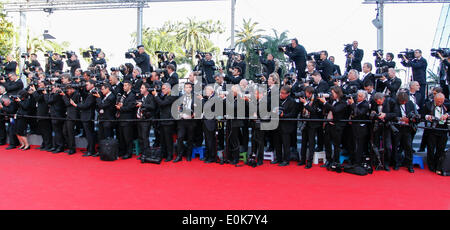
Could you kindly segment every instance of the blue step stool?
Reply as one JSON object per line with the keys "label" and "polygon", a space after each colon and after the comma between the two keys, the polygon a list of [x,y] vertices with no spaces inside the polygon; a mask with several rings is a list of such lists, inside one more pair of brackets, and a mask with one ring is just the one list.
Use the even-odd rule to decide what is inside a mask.
{"label": "blue step stool", "polygon": [[422,170],[423,169],[424,169],[423,157],[421,156],[420,156],[413,154],[413,160],[412,164],[414,165],[418,164]]}
{"label": "blue step stool", "polygon": [[205,148],[203,147],[194,147],[192,151],[192,159],[194,159],[197,154],[199,155],[200,159],[203,159],[204,158],[204,154]]}
{"label": "blue step stool", "polygon": [[349,156],[344,155],[340,154],[340,158],[339,161],[340,159],[340,164],[343,164],[346,159],[348,161],[349,160]]}

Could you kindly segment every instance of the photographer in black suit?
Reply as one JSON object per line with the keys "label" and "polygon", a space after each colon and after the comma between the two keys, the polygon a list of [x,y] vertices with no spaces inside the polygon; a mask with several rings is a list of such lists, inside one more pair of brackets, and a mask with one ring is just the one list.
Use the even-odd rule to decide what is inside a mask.
{"label": "photographer in black suit", "polygon": [[289,165],[290,158],[291,136],[297,129],[297,121],[282,121],[286,118],[297,118],[298,112],[298,105],[293,98],[289,96],[290,94],[290,86],[283,86],[280,91],[280,99],[278,111],[280,119],[278,129],[275,135],[275,146],[277,157],[276,155],[276,160],[271,163],[279,163],[279,166],[285,166]]}
{"label": "photographer in black suit", "polygon": [[426,77],[427,61],[422,56],[422,51],[418,49],[417,48],[414,52],[414,57],[416,57],[412,60],[408,60],[403,54],[403,60],[401,64],[406,67],[412,67],[412,76],[413,80],[419,82],[420,86],[420,93],[424,100],[425,96],[426,84]]}
{"label": "photographer in black suit", "polygon": [[162,80],[163,83],[168,83],[173,87],[178,84],[179,80],[179,76],[178,75],[175,71],[175,66],[171,64],[169,64],[166,69],[167,70],[168,76],[164,77]]}
{"label": "photographer in black suit", "polygon": [[137,45],[138,52],[136,56],[134,53],[130,53],[137,66],[141,69],[142,73],[149,73],[153,72],[153,67],[151,66],[150,59],[149,55],[145,52],[145,49],[143,45],[139,45],[138,47]]}
{"label": "photographer in black suit", "polygon": [[[191,161],[191,155],[193,147],[193,135],[196,123],[196,121],[192,120],[194,113],[194,109],[196,105],[194,101],[193,84],[187,81],[184,86],[184,94],[178,100],[182,100],[182,104],[178,108],[178,115],[177,119],[179,119],[177,122],[177,156],[173,163],[181,161],[183,153],[186,153],[186,157],[187,161]],[[185,149],[184,141],[188,143]]]}
{"label": "photographer in black suit", "polygon": [[363,58],[364,54],[364,52],[362,49],[358,49],[358,43],[357,41],[353,41],[352,47],[352,51],[349,55],[348,53],[348,57],[350,61],[350,65],[347,65],[347,71],[351,70],[349,69],[354,69],[360,72],[362,71],[362,67],[361,62]]}
{"label": "photographer in black suit", "polygon": [[373,85],[375,85],[375,79],[376,81],[374,74],[372,72],[372,64],[367,62],[363,64],[361,80],[360,78],[361,82],[362,80],[363,85],[367,82],[369,81],[372,82]]}
{"label": "photographer in black suit", "polygon": [[70,155],[74,154],[76,151],[75,138],[75,134],[74,130],[75,126],[75,120],[79,119],[79,112],[77,108],[70,103],[70,99],[71,100],[78,104],[80,101],[81,96],[79,94],[70,84],[65,87],[65,92],[61,92],[62,97],[64,101],[66,108],[67,119],[64,123],[63,130],[64,137],[66,141],[67,146],[69,150],[66,152]]}
{"label": "photographer in black suit", "polygon": [[[102,84],[101,89],[102,98],[99,93],[92,94],[96,99],[96,105],[98,110],[99,130],[99,140],[110,138],[114,138],[114,130],[115,122],[111,122],[111,120],[115,120],[116,109],[115,107],[116,99],[116,95],[112,91],[110,84]],[[119,135],[117,132],[116,136],[118,137]]]}
{"label": "photographer in black suit", "polygon": [[388,71],[388,77],[383,76],[377,80],[377,92],[381,92],[391,97],[395,98],[396,95],[402,83],[400,78],[396,77],[396,73],[394,69],[390,68]]}
{"label": "photographer in black suit", "polygon": [[55,153],[59,153],[64,151],[64,141],[63,130],[64,120],[61,119],[65,117],[66,109],[62,96],[60,95],[61,89],[56,85],[52,85],[51,93],[46,90],[43,91],[45,101],[50,107],[50,112],[51,118],[56,118],[51,120],[52,125],[52,129],[54,133],[54,143],[53,147],[49,151]]}
{"label": "photographer in black suit", "polygon": [[[340,165],[339,157],[341,149],[340,145],[342,138],[343,131],[346,125],[346,122],[340,122],[330,121],[325,123],[325,149],[327,161],[327,166]],[[326,114],[326,119],[331,120],[341,120],[346,119],[347,109],[347,103],[343,100],[343,96],[342,89],[337,86],[333,86],[330,90],[329,101],[328,102],[324,94],[323,94],[322,98],[319,94],[318,98],[323,105],[325,114]],[[332,155],[331,141],[333,144],[333,153]]]}
{"label": "photographer in black suit", "polygon": [[207,84],[211,84],[215,83],[214,76],[215,67],[215,63],[212,59],[212,54],[210,53],[206,53],[204,58],[201,57],[201,55],[197,55],[197,58],[199,58],[200,65],[202,68],[204,72],[206,78]]}
{"label": "photographer in black suit", "polygon": [[18,92],[24,88],[23,83],[18,77],[15,72],[11,72],[8,74],[9,80],[10,81],[6,81],[6,79],[4,79],[0,80],[0,82],[5,88],[8,95],[17,95]]}
{"label": "photographer in black suit", "polygon": [[390,97],[378,92],[373,97],[372,103],[370,107],[370,118],[374,120],[375,124],[374,124],[371,142],[372,150],[376,155],[378,153],[373,150],[374,148],[378,149],[378,146],[381,146],[381,142],[383,143],[384,153],[383,155],[375,156],[373,156],[379,158],[379,165],[377,165],[376,170],[380,170],[381,168],[377,166],[383,166],[385,171],[390,171],[389,165],[391,157],[392,149],[392,129],[390,126],[390,122],[395,119],[397,114],[396,110],[395,101]]}
{"label": "photographer in black suit", "polygon": [[77,69],[81,68],[80,63],[78,59],[78,56],[74,53],[73,53],[70,58],[66,61],[67,66],[71,68],[70,69],[71,76],[74,76]]}
{"label": "photographer in black suit", "polygon": [[335,64],[335,58],[334,56],[330,56],[329,59],[330,61],[333,65],[333,75],[338,76],[342,76],[341,70],[339,65]]}
{"label": "photographer in black suit", "polygon": [[13,60],[13,56],[12,55],[8,55],[6,58],[6,63],[5,63],[3,68],[5,72],[6,76],[7,75],[10,73],[16,73],[17,66],[17,62]]}
{"label": "photographer in black suit", "polygon": [[116,96],[120,94],[121,96],[123,93],[123,86],[122,82],[120,82],[116,73],[112,73],[110,77],[109,78],[109,82],[111,86],[111,92]]}
{"label": "photographer in black suit", "polygon": [[[0,112],[3,113],[10,115],[5,117],[7,120],[11,119],[18,109],[17,104],[13,101],[12,101],[10,97],[2,97],[1,100],[2,100],[0,106]],[[15,124],[14,122],[10,122],[8,126],[8,128],[6,132],[8,136],[9,146],[5,149],[7,150],[14,149],[17,147],[18,143],[19,142],[15,133]]]}
{"label": "photographer in black suit", "polygon": [[441,61],[440,66],[439,72],[440,78],[440,85],[443,89],[444,94],[447,99],[449,98],[449,94],[450,94],[449,90],[450,76],[450,63],[449,61],[450,57],[444,58],[441,53],[442,52],[436,52]]}
{"label": "photographer in black suit", "polygon": [[[171,85],[168,83],[164,83],[162,86],[161,93],[157,93],[157,90],[152,91],[152,94],[158,107],[160,108],[160,119],[173,119],[171,111],[171,107],[173,102],[177,99],[177,96],[171,96]],[[173,139],[172,137],[175,132],[175,121],[170,120],[166,121],[162,121],[158,123],[160,123],[161,147],[161,152],[162,156],[166,156],[165,162],[168,162],[172,160],[174,147]]]}
{"label": "photographer in black suit", "polygon": [[41,65],[37,60],[37,55],[34,53],[33,52],[30,56],[30,60],[26,60],[24,65],[23,68],[23,72],[27,77],[30,72],[35,72],[37,67],[40,67]]}
{"label": "photographer in black suit", "polygon": [[[153,96],[149,94],[150,85],[147,83],[143,83],[140,90],[141,99],[137,101],[136,105],[137,109],[137,113],[136,115],[137,119],[144,120],[151,119],[155,118],[156,108],[156,103]],[[152,122],[137,122],[138,135],[140,147],[142,151],[142,155],[145,157],[151,157],[148,156],[150,148],[149,137],[150,127],[152,126]]]}
{"label": "photographer in black suit", "polygon": [[61,57],[59,54],[55,53],[53,53],[51,57],[48,57],[46,67],[46,73],[48,74],[52,74],[56,71],[58,71],[62,72],[63,70],[64,63],[62,62]]}
{"label": "photographer in black suit", "polygon": [[283,47],[283,50],[288,57],[295,63],[296,72],[298,77],[301,78],[305,78],[304,73],[304,71],[306,67],[307,53],[305,49],[301,44],[300,46],[298,40],[295,38],[291,40],[291,43],[289,47]]}
{"label": "photographer in black suit", "polygon": [[328,59],[328,52],[324,50],[320,52],[320,60],[316,60],[318,64],[318,66],[317,68],[321,74],[323,80],[327,81],[328,83],[331,79],[331,76],[333,76],[334,69],[334,65]]}
{"label": "photographer in black suit", "polygon": [[[49,110],[49,106],[45,100],[43,92],[45,89],[45,80],[38,80],[37,90],[34,85],[29,86],[32,92],[32,96],[37,104],[37,108],[36,115],[40,117],[49,117],[50,115]],[[51,120],[47,119],[37,119],[37,124],[38,132],[42,137],[42,143],[39,149],[45,151],[49,151],[52,147],[52,137]]]}
{"label": "photographer in black suit", "polygon": [[397,121],[395,125],[398,128],[399,132],[393,135],[393,142],[392,152],[394,156],[395,161],[394,170],[398,170],[401,165],[401,154],[398,150],[399,145],[403,149],[405,154],[405,158],[403,164],[407,167],[409,172],[412,173],[414,172],[412,161],[413,158],[412,153],[412,133],[414,128],[413,126],[420,118],[417,111],[414,103],[409,100],[409,96],[407,92],[402,91],[397,94],[396,113],[396,119]]}
{"label": "photographer in black suit", "polygon": [[[444,104],[445,98],[444,93],[437,93],[434,97],[433,101],[426,103],[423,109],[422,118],[424,118],[428,121],[432,123],[432,127],[440,129],[448,129],[448,107]],[[434,173],[438,166],[439,161],[445,153],[445,149],[448,138],[448,133],[444,130],[437,130],[431,129],[428,134],[427,143],[427,164],[430,170]]]}
{"label": "photographer in black suit", "polygon": [[94,90],[95,86],[95,81],[89,80],[86,84],[86,91],[84,95],[82,95],[82,99],[78,104],[72,99],[69,100],[70,104],[79,109],[80,113],[80,118],[82,121],[83,128],[86,134],[87,141],[88,143],[87,148],[87,152],[84,156],[97,156],[95,149],[95,139],[94,120],[95,116],[96,100],[93,94],[97,89]]}
{"label": "photographer in black suit", "polygon": [[[368,145],[369,124],[365,123],[357,122],[351,122],[352,132],[355,144],[354,149],[354,156],[352,156],[352,163],[360,165],[362,162],[362,157],[367,155]],[[356,103],[353,97],[348,98],[347,102],[350,108],[351,112],[351,120],[368,120],[369,116],[368,117],[369,107],[369,102],[367,101],[367,97],[368,93],[363,90],[358,90],[357,94]]]}
{"label": "photographer in black suit", "polygon": [[136,119],[136,99],[135,94],[131,92],[132,87],[132,83],[129,81],[124,81],[124,92],[122,96],[118,98],[118,103],[116,103],[116,107],[118,114],[115,116],[118,117],[118,120],[125,120],[120,122],[119,139],[120,146],[119,151],[121,154],[122,159],[128,159],[132,157],[132,153],[134,134],[133,136],[134,124],[131,122],[126,120]]}
{"label": "photographer in black suit", "polygon": [[396,64],[394,60],[393,62],[394,56],[394,54],[392,53],[388,53],[387,52],[386,57],[384,60],[382,57],[377,58],[375,62],[375,66],[377,67],[377,73],[381,73],[381,69],[384,68],[395,68]]}
{"label": "photographer in black suit", "polygon": [[272,54],[268,54],[267,57],[267,59],[264,59],[263,55],[262,57],[262,51],[260,50],[258,51],[260,63],[266,67],[267,69],[267,74],[271,74],[271,73],[275,72],[275,63],[274,58]]}
{"label": "photographer in black suit", "polygon": [[[217,126],[217,120],[213,117],[206,117],[205,113],[202,122],[202,127],[205,138],[205,143],[206,151],[205,156],[206,160],[205,163],[215,163],[217,155],[217,147],[218,147],[216,134]],[[202,98],[203,110],[206,111],[211,111],[212,113],[216,112],[215,104],[213,102],[216,100],[224,100],[217,96],[212,86],[205,86],[205,97]]]}

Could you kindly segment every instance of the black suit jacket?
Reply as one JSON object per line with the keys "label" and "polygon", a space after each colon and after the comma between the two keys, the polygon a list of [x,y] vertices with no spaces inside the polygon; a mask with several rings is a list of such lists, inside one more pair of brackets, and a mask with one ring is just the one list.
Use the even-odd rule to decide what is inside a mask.
{"label": "black suit jacket", "polygon": [[[160,118],[163,119],[173,119],[171,112],[171,107],[174,101],[177,100],[178,96],[167,95],[163,95],[159,94],[154,97],[155,101],[160,109]],[[176,123],[173,121],[161,121],[160,124],[163,125],[173,125]]]}
{"label": "black suit jacket", "polygon": [[[394,120],[397,114],[396,108],[397,109],[395,101],[389,97],[386,97],[384,102],[382,106],[382,112],[385,113],[386,113],[385,121],[390,121]],[[378,113],[378,106],[374,100],[373,100],[370,107],[370,112],[374,111]]]}
{"label": "black suit jacket", "polygon": [[77,107],[80,111],[80,119],[84,121],[87,121],[94,120],[95,116],[96,100],[94,96],[90,93],[88,93],[86,97],[79,103],[78,102]]}
{"label": "black suit jacket", "polygon": [[214,72],[215,62],[213,60],[207,61],[206,59],[202,59],[201,62],[203,66],[204,70],[204,71],[206,78],[208,84],[212,84],[215,83],[214,76]]}
{"label": "black suit jacket", "polygon": [[163,83],[169,83],[171,86],[172,87],[176,85],[177,83],[178,85],[179,79],[178,81],[179,77],[178,74],[175,72],[173,72],[172,76],[166,75],[168,76],[165,76],[162,80]]}
{"label": "black suit jacket", "polygon": [[43,95],[48,105],[49,104],[50,106],[50,113],[51,117],[64,118],[65,116],[65,105],[61,95],[52,93],[50,94]]}
{"label": "black suit jacket", "polygon": [[44,94],[38,93],[37,91],[33,93],[32,96],[37,103],[37,108],[36,115],[38,116],[42,116],[47,117],[50,115],[49,110],[49,106],[46,101],[44,97]]}
{"label": "black suit jacket", "polygon": [[[365,100],[358,104],[356,101],[351,105],[350,104],[351,114],[351,119],[354,120],[368,120],[369,118],[369,102],[366,100]],[[352,121],[352,125],[355,126],[359,126],[364,124],[365,123],[353,122]]]}
{"label": "black suit jacket", "polygon": [[[333,102],[326,102],[324,105],[324,111],[326,116],[331,110],[333,116],[333,120],[342,120],[347,119],[346,115],[348,114],[347,111],[348,106],[347,105],[345,101],[341,100],[333,104]],[[346,126],[346,122],[332,122],[337,126],[342,127]]]}
{"label": "black suit jacket", "polygon": [[426,77],[427,61],[423,57],[418,60],[419,59],[413,59],[413,60],[406,63],[407,62],[402,61],[401,63],[406,67],[412,67],[413,80],[419,82],[420,85],[422,85],[426,84]]}
{"label": "black suit jacket", "polygon": [[21,79],[17,79],[19,80],[13,82],[11,81],[7,81],[4,85],[4,86],[6,90],[9,95],[17,95],[18,92],[23,89],[23,81],[22,83]]}
{"label": "black suit jacket", "polygon": [[330,80],[331,76],[333,76],[334,72],[334,66],[332,62],[327,59],[323,61],[319,61],[319,64],[318,69],[321,74],[323,80],[328,81]]}
{"label": "black suit jacket", "polygon": [[313,86],[315,89],[314,93],[325,93],[329,92],[329,88],[330,88],[328,83],[326,81],[322,80],[321,80],[318,85],[313,85]]}
{"label": "black suit jacket", "polygon": [[143,100],[142,104],[143,118],[146,119],[156,118],[156,111],[157,113],[156,106],[157,106],[156,103],[155,98],[150,94]]}
{"label": "black suit jacket", "polygon": [[360,72],[362,71],[362,67],[361,63],[364,55],[364,51],[361,49],[356,49],[354,53],[354,55],[353,59],[351,63],[351,69],[354,69]]}
{"label": "black suit jacket", "polygon": [[293,60],[296,66],[296,70],[298,71],[299,75],[304,73],[304,71],[306,67],[306,63],[307,57],[306,58],[307,53],[305,49],[302,45],[297,45],[297,47],[287,51],[286,54],[289,58]]}
{"label": "black suit jacket", "polygon": [[62,97],[66,107],[66,110],[67,118],[72,119],[79,119],[79,110],[70,103],[70,99],[72,99],[77,105],[80,101],[80,96],[78,92],[76,90],[71,96],[67,95],[67,94],[63,96]]}
{"label": "black suit jacket", "polygon": [[66,62],[68,66],[69,68],[70,66],[70,72],[73,77],[75,73],[75,71],[76,69],[81,68],[79,60],[72,61],[71,59],[68,59]]}
{"label": "black suit jacket", "polygon": [[[362,83],[363,87],[367,82],[372,82],[372,83],[375,88],[375,81],[376,81],[375,77],[373,73],[370,72],[363,78]],[[363,74],[362,72],[361,74]]]}
{"label": "black suit jacket", "polygon": [[290,118],[297,118],[299,111],[299,106],[297,102],[291,97],[287,97],[284,101],[280,99],[280,106],[283,110],[283,115],[280,119],[279,127],[282,133],[290,133],[294,132],[297,128],[297,121],[283,121],[283,119]]}
{"label": "black suit jacket", "polygon": [[390,91],[390,95],[391,97],[395,97],[400,87],[402,82],[401,82],[400,78],[396,77],[392,79],[388,79],[388,80],[384,82],[378,79],[377,82],[377,92],[383,92],[386,88]]}
{"label": "black suit jacket", "polygon": [[116,95],[117,96],[119,94],[123,94],[123,85],[120,81],[117,85],[112,85],[112,93]]}
{"label": "black suit jacket", "polygon": [[[120,109],[120,113],[119,120],[124,120],[135,119],[136,117],[137,110],[136,106],[136,102],[135,93],[134,95],[131,91],[130,93],[128,93],[123,101],[123,105]],[[121,122],[121,125],[129,125],[129,123],[125,122]]]}
{"label": "black suit jacket", "polygon": [[13,61],[5,63],[5,68],[4,66],[5,74],[8,75],[10,73],[14,72],[15,74],[17,66],[17,62]]}
{"label": "black suit jacket", "polygon": [[136,64],[141,70],[143,74],[152,72],[153,70],[152,66],[150,64],[150,58],[148,54],[144,52],[144,53],[136,55],[136,56],[134,59],[134,60]]}
{"label": "black suit jacket", "polygon": [[99,120],[115,120],[116,109],[115,107],[116,101],[116,97],[114,93],[111,93],[107,98],[103,97],[104,98],[96,98],[96,104],[99,111]]}
{"label": "black suit jacket", "polygon": [[[412,113],[417,114],[419,113],[417,111],[415,105],[412,101],[409,100],[405,105],[405,115],[407,116]],[[397,102],[395,106],[396,106],[395,113],[396,111],[396,116],[395,121],[399,121],[402,116],[402,112],[401,105]]]}

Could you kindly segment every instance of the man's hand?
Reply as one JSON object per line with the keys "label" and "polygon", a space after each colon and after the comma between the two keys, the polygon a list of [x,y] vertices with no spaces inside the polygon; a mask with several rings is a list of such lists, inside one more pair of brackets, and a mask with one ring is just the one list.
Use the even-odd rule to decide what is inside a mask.
{"label": "man's hand", "polygon": [[379,119],[384,120],[385,116],[386,118],[386,113],[380,113],[380,116],[378,117]]}
{"label": "man's hand", "polygon": [[75,107],[77,107],[77,105],[71,98],[70,100],[70,104]]}
{"label": "man's hand", "polygon": [[300,96],[299,101],[303,103],[303,104],[306,103],[306,99],[301,97]]}
{"label": "man's hand", "polygon": [[6,81],[7,80],[4,79],[0,80],[0,83],[5,83]]}
{"label": "man's hand", "polygon": [[157,93],[156,90],[153,90],[152,93],[153,96],[156,96]]}
{"label": "man's hand", "polygon": [[98,93],[93,94],[94,97],[100,98],[100,94]]}
{"label": "man's hand", "polygon": [[350,105],[354,104],[354,100],[351,96],[347,101],[349,105]]}
{"label": "man's hand", "polygon": [[140,108],[141,106],[142,108],[142,102],[138,102],[136,105],[136,107]]}
{"label": "man's hand", "polygon": [[444,120],[442,121],[446,120],[447,120],[447,119],[449,115],[450,114],[444,114],[441,118],[441,120]]}
{"label": "man's hand", "polygon": [[323,103],[327,102],[325,101],[327,100],[323,97],[319,98],[318,99]]}
{"label": "man's hand", "polygon": [[118,103],[115,107],[116,107],[116,109],[120,110],[123,104],[122,103]]}
{"label": "man's hand", "polygon": [[426,115],[425,118],[427,120],[431,122],[432,122],[433,118],[434,117],[430,115]]}
{"label": "man's hand", "polygon": [[400,118],[400,122],[401,121],[405,123],[409,123],[409,119],[407,117],[404,117]]}

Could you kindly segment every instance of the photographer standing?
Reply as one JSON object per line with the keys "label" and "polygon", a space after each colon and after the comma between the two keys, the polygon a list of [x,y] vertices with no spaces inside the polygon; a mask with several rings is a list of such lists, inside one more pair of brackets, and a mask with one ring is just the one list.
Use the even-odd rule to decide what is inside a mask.
{"label": "photographer standing", "polygon": [[[353,151],[349,151],[355,153],[352,157],[352,163],[359,165],[362,163],[363,156],[367,155],[368,145],[369,124],[365,123],[355,122],[351,122],[352,133],[355,145]],[[369,104],[367,100],[368,93],[363,90],[358,90],[357,94],[356,103],[351,96],[347,101],[351,110],[351,120],[368,120]]]}
{"label": "photographer standing", "polygon": [[333,75],[334,66],[332,62],[327,59],[328,57],[328,52],[324,50],[320,52],[320,60],[317,60],[318,66],[318,68],[317,68],[321,74],[322,78],[326,81],[327,81],[328,83]]}
{"label": "photographer standing", "polygon": [[[377,69],[377,73],[381,73],[381,69],[384,68],[393,68],[395,69],[396,64],[393,60],[394,58],[394,54],[392,53],[387,53],[385,59],[382,58],[382,56],[379,56],[376,58],[375,65]],[[379,53],[378,55],[380,55]]]}
{"label": "photographer standing", "polygon": [[[181,161],[183,153],[186,153],[186,157],[187,161],[191,161],[192,152],[193,146],[193,135],[196,125],[196,121],[192,119],[194,115],[194,108],[196,105],[194,101],[193,83],[187,82],[184,86],[184,95],[181,96],[182,103],[178,109],[179,119],[177,122],[177,157],[173,162],[175,163]],[[188,142],[187,143],[187,149],[185,149],[184,141]]]}
{"label": "photographer standing", "polygon": [[64,63],[62,62],[61,57],[59,54],[55,53],[53,53],[51,57],[50,55],[47,59],[46,70],[46,74],[52,74],[56,71],[58,71],[62,72]]}
{"label": "photographer standing", "polygon": [[44,118],[50,116],[49,111],[49,106],[45,100],[43,92],[45,89],[45,80],[39,80],[37,86],[40,88],[36,89],[34,85],[31,85],[30,88],[32,92],[32,96],[37,104],[37,108],[36,115],[39,117],[45,117],[42,119],[37,119],[37,124],[38,132],[42,137],[42,143],[39,150],[47,151],[52,148],[52,137],[51,120]]}
{"label": "photographer standing", "polygon": [[385,94],[386,95],[388,95],[394,99],[402,83],[400,78],[396,77],[396,73],[394,69],[390,68],[388,71],[388,78],[387,78],[383,75],[382,77],[377,80],[377,92],[381,92]]}
{"label": "photographer standing", "polygon": [[75,129],[74,131],[76,121],[75,120],[79,119],[79,112],[77,108],[70,103],[70,100],[74,101],[77,105],[80,101],[80,96],[78,92],[70,85],[66,85],[65,90],[67,92],[61,92],[62,97],[64,101],[66,108],[67,119],[64,123],[63,129],[64,139],[66,140],[67,148],[70,149],[66,152],[70,155],[75,154],[76,150],[75,141]]}
{"label": "photographer standing", "polygon": [[262,65],[264,65],[267,69],[267,73],[268,75],[274,72],[275,70],[275,63],[274,58],[272,54],[268,54],[267,57],[267,59],[264,59],[262,55],[262,50],[258,50],[259,58],[260,61]]}
{"label": "photographer standing", "polygon": [[80,68],[81,68],[80,63],[78,59],[78,56],[74,53],[72,53],[70,58],[66,61],[67,66],[71,68],[70,69],[71,76],[75,76],[75,71]]}
{"label": "photographer standing", "polygon": [[420,86],[420,91],[419,91],[421,95],[423,100],[425,99],[426,81],[426,77],[427,61],[422,56],[422,51],[418,49],[417,48],[414,52],[414,57],[416,57],[412,60],[408,60],[403,54],[402,58],[404,60],[400,63],[404,66],[407,67],[412,67],[412,76],[413,80],[419,82]]}
{"label": "photographer standing", "polygon": [[[112,91],[111,84],[103,84],[101,87],[101,93],[103,97],[100,96],[100,93],[93,94],[94,97],[96,97],[96,103],[98,111],[99,129],[99,139],[101,140],[109,138],[114,138],[114,132],[113,130],[116,124],[110,121],[117,119],[115,118],[116,111],[115,105],[116,101],[116,95]],[[104,121],[108,119],[109,121]]]}
{"label": "photographer standing", "polygon": [[450,63],[449,61],[450,57],[445,58],[445,57],[442,56],[441,52],[437,52],[437,54],[441,61],[440,68],[440,72],[439,70],[440,76],[440,82],[439,82],[444,94],[447,99],[449,98],[449,94],[450,72]]}
{"label": "photographer standing", "polygon": [[444,94],[438,93],[434,96],[434,100],[427,103],[424,107],[423,114],[423,118],[432,123],[432,128],[445,129],[445,130],[440,130],[430,129],[428,134],[427,141],[427,164],[431,172],[435,172],[437,170],[439,160],[444,156],[445,152],[446,144],[448,139],[448,135],[447,131],[448,127],[448,107],[444,104],[445,98]]}
{"label": "photographer standing", "polygon": [[118,112],[115,116],[120,120],[119,126],[120,124],[119,136],[120,134],[119,141],[119,153],[121,153],[122,159],[128,159],[132,157],[133,141],[134,137],[133,132],[134,128],[134,124],[128,120],[136,119],[136,99],[135,94],[131,92],[132,87],[132,83],[128,81],[124,81],[124,91],[123,95],[119,98],[116,104],[116,108]]}
{"label": "photographer standing", "polygon": [[18,77],[15,72],[11,72],[8,74],[9,80],[10,81],[6,81],[5,79],[0,80],[0,82],[5,88],[8,95],[15,95],[21,90],[24,88],[23,83]]}
{"label": "photographer standing", "polygon": [[179,76],[178,75],[175,71],[175,66],[171,64],[169,64],[166,69],[167,69],[168,76],[164,78],[162,82],[165,83],[169,83],[171,86],[171,88],[178,84],[179,80]]}
{"label": "photographer standing", "polygon": [[214,76],[215,67],[215,63],[212,59],[212,54],[208,52],[209,53],[206,53],[204,58],[201,57],[201,55],[197,55],[198,60],[199,58],[200,65],[206,78],[207,84],[214,84],[215,82],[213,75]]}
{"label": "photographer standing", "polygon": [[82,99],[78,104],[72,99],[69,100],[70,104],[79,109],[80,111],[80,118],[82,121],[83,128],[85,131],[88,144],[87,147],[87,152],[84,156],[97,156],[95,149],[95,139],[94,120],[95,116],[96,100],[93,94],[98,92],[94,90],[95,86],[95,81],[89,80],[86,84],[86,94],[82,95]]}
{"label": "photographer standing", "polygon": [[414,172],[412,161],[413,158],[412,153],[412,138],[413,126],[416,121],[416,115],[418,115],[415,104],[409,100],[409,96],[407,92],[399,92],[397,95],[397,102],[395,111],[396,111],[397,122],[395,125],[399,131],[398,133],[393,135],[393,142],[392,151],[395,159],[394,170],[398,170],[401,165],[401,154],[398,150],[400,146],[404,151],[405,155],[404,164],[408,169],[410,173]]}
{"label": "photographer standing", "polygon": [[288,57],[295,63],[295,67],[297,75],[301,78],[305,78],[304,73],[304,71],[306,67],[306,62],[307,58],[306,57],[307,53],[305,49],[302,45],[299,45],[298,40],[295,38],[291,40],[291,45],[288,47],[282,47],[283,50]]}
{"label": "photographer standing", "polygon": [[21,116],[25,116],[30,115],[31,105],[32,107],[31,101],[30,101],[28,92],[24,90],[22,90],[18,92],[18,96],[14,98],[14,100],[17,105],[18,109],[16,113],[15,124],[15,133],[21,145],[18,149],[26,150],[30,150],[30,146],[28,142],[26,134],[27,126],[27,118]]}
{"label": "photographer standing", "polygon": [[143,45],[138,45],[140,46],[137,46],[138,51],[136,55],[134,54],[136,53],[130,53],[137,66],[141,69],[142,73],[149,73],[153,72],[153,67],[151,66],[150,57],[145,51],[145,49]]}
{"label": "photographer standing", "polygon": [[25,61],[23,72],[27,77],[30,72],[36,72],[36,67],[40,67],[41,66],[39,62],[37,60],[37,55],[34,53],[33,52],[30,56],[30,60]]}
{"label": "photographer standing", "polygon": [[16,73],[17,66],[17,62],[13,60],[13,56],[12,55],[8,55],[6,58],[6,62],[7,61],[4,65],[3,69],[4,69],[6,75],[8,75],[10,73]]}
{"label": "photographer standing", "polygon": [[[5,126],[6,120],[5,122],[6,117],[4,115],[0,115],[0,145],[5,145],[7,140],[6,125]],[[4,87],[5,86],[0,85],[0,113],[4,113],[2,106],[3,101],[4,97],[5,99],[9,97],[8,96]]]}
{"label": "photographer standing", "polygon": [[340,66],[336,64],[335,63],[335,58],[334,56],[330,56],[329,59],[330,61],[333,65],[334,70],[333,71],[333,75],[336,76],[342,76]]}
{"label": "photographer standing", "polygon": [[363,58],[364,54],[364,52],[362,49],[358,49],[358,43],[357,41],[353,41],[351,52],[352,53],[349,53],[347,57],[350,62],[348,66],[347,64],[347,71],[349,71],[351,69],[355,69],[359,72],[363,71],[362,70],[362,67],[361,62]]}
{"label": "photographer standing", "polygon": [[45,101],[50,107],[50,114],[52,118],[56,118],[51,120],[52,125],[52,129],[54,133],[54,143],[53,147],[49,151],[55,153],[59,153],[64,151],[64,146],[63,129],[65,114],[66,114],[65,105],[61,95],[60,94],[61,89],[57,85],[52,85],[51,93],[46,90],[43,91]]}

